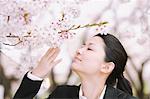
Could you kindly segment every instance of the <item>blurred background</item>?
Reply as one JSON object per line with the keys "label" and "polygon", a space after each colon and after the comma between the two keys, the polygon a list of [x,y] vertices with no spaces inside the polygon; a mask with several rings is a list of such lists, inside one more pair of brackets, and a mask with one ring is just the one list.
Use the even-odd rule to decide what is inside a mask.
{"label": "blurred background", "polygon": [[[41,57],[42,57],[49,47],[52,47],[57,45],[62,49],[58,57],[63,59],[61,63],[54,67],[53,71],[45,78],[40,89],[40,90],[35,98],[40,99],[47,97],[49,94],[56,86],[61,84],[78,85],[80,84],[80,80],[76,74],[70,70],[70,66],[73,56],[82,43],[89,37],[93,36],[96,32],[97,28],[79,28],[88,24],[92,24],[104,21],[109,23],[100,29],[100,32],[106,32],[115,35],[121,41],[127,52],[129,57],[125,71],[125,75],[131,83],[134,91],[134,96],[136,96],[140,99],[150,99],[150,50],[150,0],[0,0],[0,54],[0,99],[11,99],[20,85],[22,78],[26,72],[36,67]],[[76,29],[69,30],[69,33],[63,34],[63,39],[58,37],[59,29],[63,30],[67,30],[71,27],[79,27]],[[59,24],[64,24],[60,28]],[[54,29],[48,29],[52,27]],[[32,37],[28,38],[25,37]]]}

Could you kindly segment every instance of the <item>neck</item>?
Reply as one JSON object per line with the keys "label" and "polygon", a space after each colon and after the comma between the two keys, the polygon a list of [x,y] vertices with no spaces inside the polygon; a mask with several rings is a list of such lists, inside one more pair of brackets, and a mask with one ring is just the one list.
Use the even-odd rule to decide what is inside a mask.
{"label": "neck", "polygon": [[91,77],[88,76],[88,77],[81,78],[81,83],[82,87],[83,95],[89,99],[98,99],[100,96],[102,92],[105,85],[106,78],[105,80],[105,78],[101,78],[100,76],[95,77],[97,76]]}

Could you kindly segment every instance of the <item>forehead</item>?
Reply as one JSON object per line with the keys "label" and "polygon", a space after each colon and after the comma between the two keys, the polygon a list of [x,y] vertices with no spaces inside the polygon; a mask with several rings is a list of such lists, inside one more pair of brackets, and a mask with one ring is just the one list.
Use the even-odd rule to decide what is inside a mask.
{"label": "forehead", "polygon": [[101,45],[104,46],[105,45],[103,39],[102,38],[98,36],[93,36],[95,37],[88,38],[85,43],[86,44]]}

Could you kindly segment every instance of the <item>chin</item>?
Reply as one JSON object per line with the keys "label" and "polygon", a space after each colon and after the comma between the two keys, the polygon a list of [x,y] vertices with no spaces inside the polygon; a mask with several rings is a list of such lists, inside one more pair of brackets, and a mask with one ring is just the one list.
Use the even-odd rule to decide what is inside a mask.
{"label": "chin", "polygon": [[71,67],[73,69],[78,65],[74,62],[72,62]]}
{"label": "chin", "polygon": [[76,62],[72,62],[71,67],[72,70],[74,71],[78,70],[80,65]]}

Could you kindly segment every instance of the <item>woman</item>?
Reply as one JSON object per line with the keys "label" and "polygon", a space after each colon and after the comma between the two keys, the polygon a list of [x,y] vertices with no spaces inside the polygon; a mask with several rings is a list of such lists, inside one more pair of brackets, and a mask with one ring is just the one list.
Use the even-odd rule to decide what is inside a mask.
{"label": "woman", "polygon": [[[81,85],[79,86],[75,86],[63,85],[59,86],[50,94],[48,98],[51,99],[56,99],[60,98],[67,99],[79,99],[77,98],[84,99],[136,99],[136,98],[132,96],[132,90],[130,85],[128,81],[124,78],[123,74],[127,59],[127,55],[122,45],[117,38],[110,34],[105,35],[99,34],[98,34],[93,37],[89,38],[81,48],[77,50],[77,51],[72,63],[72,70],[76,72],[79,76],[81,81]],[[15,98],[25,98],[29,99],[34,97],[37,93],[39,89],[42,82],[42,79],[50,72],[53,67],[54,66],[60,62],[61,60],[55,60],[59,52],[59,48],[50,48],[47,52],[42,58],[37,67],[30,72],[29,72],[25,75],[21,84],[14,97]],[[112,87],[114,86],[115,84],[117,88]]]}

